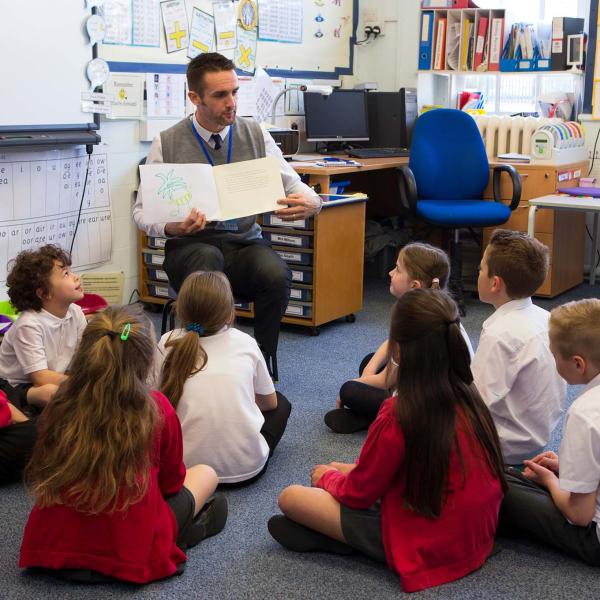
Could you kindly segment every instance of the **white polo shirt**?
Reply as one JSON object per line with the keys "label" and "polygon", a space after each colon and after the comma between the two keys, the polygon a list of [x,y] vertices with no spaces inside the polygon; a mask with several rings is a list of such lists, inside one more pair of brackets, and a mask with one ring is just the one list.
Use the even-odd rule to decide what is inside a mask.
{"label": "white polo shirt", "polygon": [[[268,459],[269,449],[265,439],[260,432],[265,419],[255,401],[255,394],[269,394],[275,391],[262,354],[255,340],[250,336],[234,328],[224,328],[214,335],[200,338],[201,343],[209,358],[203,370],[193,375],[185,382],[182,396],[178,404],[177,413],[182,425],[184,453],[184,462],[188,468],[197,464],[208,464],[214,468],[221,482],[234,482],[247,480],[260,472]],[[164,357],[169,350],[164,348],[166,343],[172,336],[179,337],[187,333],[182,329],[177,329],[162,336],[158,347]]]}
{"label": "white polo shirt", "polygon": [[531,303],[531,298],[510,301],[500,307],[484,322],[479,344],[471,366],[475,383],[492,415],[499,435],[505,462],[509,464],[517,464],[536,455],[548,443],[552,431],[558,422],[566,394],[566,383],[557,373],[553,357],[549,349],[548,332],[549,312]]}
{"label": "white polo shirt", "polygon": [[64,318],[57,317],[43,309],[39,311],[29,310],[23,312],[7,332],[0,346],[0,377],[7,379],[11,385],[31,382],[31,373],[45,369],[62,373],[66,371],[87,324],[83,311],[78,305],[73,303],[69,308]]}
{"label": "white polo shirt", "polygon": [[600,541],[600,375],[598,375],[587,384],[582,393],[573,403],[567,413],[564,432],[559,452],[559,465],[560,469],[559,484],[561,489],[569,492],[580,493],[588,493],[596,491],[596,505],[593,519],[596,524],[598,537]]}

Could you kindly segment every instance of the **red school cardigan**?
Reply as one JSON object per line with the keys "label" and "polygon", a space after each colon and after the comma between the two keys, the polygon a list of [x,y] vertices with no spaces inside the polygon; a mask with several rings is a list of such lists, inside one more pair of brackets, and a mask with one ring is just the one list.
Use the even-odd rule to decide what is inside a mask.
{"label": "red school cardigan", "polygon": [[161,418],[156,444],[156,462],[152,469],[147,493],[141,501],[129,507],[126,511],[109,514],[87,515],[63,504],[44,508],[34,507],[26,525],[20,555],[19,567],[41,567],[53,569],[89,569],[123,580],[139,583],[144,583],[169,576],[175,573],[178,564],[186,560],[185,554],[176,546],[178,527],[174,514],[163,498],[178,492],[182,487],[186,472],[182,457],[182,437],[180,423],[174,410],[164,395],[153,392]]}
{"label": "red school cardigan", "polygon": [[501,485],[487,467],[482,452],[464,420],[457,418],[457,440],[464,463],[464,478],[459,455],[454,447],[450,460],[448,494],[439,518],[430,518],[404,507],[404,437],[393,409],[393,398],[384,402],[369,431],[355,468],[347,475],[331,470],[324,473],[316,485],[332,494],[343,505],[356,509],[366,509],[381,499],[382,536],[388,565],[398,572],[403,591],[413,592],[455,580],[479,568],[490,554],[493,546],[502,494]]}

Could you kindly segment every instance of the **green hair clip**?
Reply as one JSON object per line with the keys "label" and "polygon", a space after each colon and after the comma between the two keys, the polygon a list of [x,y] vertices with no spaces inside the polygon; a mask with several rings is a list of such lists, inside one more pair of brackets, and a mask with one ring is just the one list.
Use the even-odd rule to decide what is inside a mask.
{"label": "green hair clip", "polygon": [[131,330],[131,326],[129,322],[124,325],[124,326],[121,333],[120,338],[122,341],[126,341],[128,338]]}

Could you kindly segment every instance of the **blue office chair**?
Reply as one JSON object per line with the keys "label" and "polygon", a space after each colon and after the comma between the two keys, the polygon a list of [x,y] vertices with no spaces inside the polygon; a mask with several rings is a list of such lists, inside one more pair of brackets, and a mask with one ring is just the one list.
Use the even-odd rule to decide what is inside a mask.
{"label": "blue office chair", "polygon": [[[409,165],[398,168],[401,198],[405,208],[418,219],[434,226],[451,230],[453,235],[450,247],[451,267],[450,288],[455,295],[462,314],[464,314],[461,247],[459,228],[468,228],[479,244],[479,239],[472,228],[490,227],[505,223],[519,203],[521,195],[521,178],[512,165],[501,165],[494,168],[493,177],[494,202],[482,199],[489,177],[489,165],[482,137],[472,116],[467,113],[453,109],[435,109],[425,113],[417,119],[412,137]],[[500,179],[502,171],[508,173],[512,179],[513,192],[510,206],[503,204],[500,200]]]}

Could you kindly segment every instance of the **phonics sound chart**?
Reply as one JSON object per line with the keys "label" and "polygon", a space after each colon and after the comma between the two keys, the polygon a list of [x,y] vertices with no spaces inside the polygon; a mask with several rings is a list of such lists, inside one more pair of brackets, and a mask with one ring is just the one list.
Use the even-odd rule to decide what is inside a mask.
{"label": "phonics sound chart", "polygon": [[[111,212],[108,184],[107,151],[105,146],[99,146],[89,158],[83,147],[71,147],[64,149],[0,152],[0,282],[5,282],[8,262],[21,250],[34,248],[53,242],[69,251],[76,227],[81,203],[81,211],[73,251],[73,266],[77,268],[90,267],[110,260],[112,243]],[[86,167],[88,171],[87,185],[84,193]]]}

